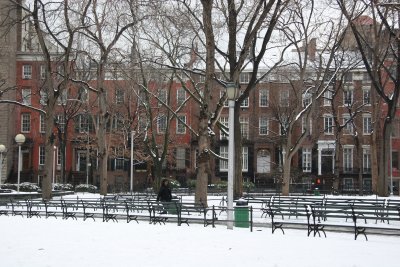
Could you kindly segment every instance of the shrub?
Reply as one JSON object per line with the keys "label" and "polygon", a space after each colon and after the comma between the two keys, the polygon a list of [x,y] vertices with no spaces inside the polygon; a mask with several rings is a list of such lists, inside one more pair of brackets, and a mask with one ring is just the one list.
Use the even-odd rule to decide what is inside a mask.
{"label": "shrub", "polygon": [[64,191],[73,191],[73,185],[71,184],[62,184],[57,183],[53,184],[53,190]]}
{"label": "shrub", "polygon": [[252,182],[243,182],[243,186],[244,190],[249,191],[255,188],[255,184]]}
{"label": "shrub", "polygon": [[6,183],[8,184],[2,184],[0,187],[2,189],[18,190],[17,189],[17,185],[15,184],[10,184]]}
{"label": "shrub", "polygon": [[171,179],[168,179],[170,186],[171,190],[172,189],[180,188],[181,185],[180,185],[179,181]]}
{"label": "shrub", "polygon": [[221,181],[215,184],[215,188],[219,190],[227,189],[227,185],[228,185],[226,181]]}
{"label": "shrub", "polygon": [[96,193],[98,189],[97,188],[96,186],[88,184],[80,184],[76,186],[75,187],[75,192],[83,192]]}
{"label": "shrub", "polygon": [[19,191],[26,192],[36,192],[40,191],[40,187],[35,184],[26,182],[25,183],[21,183],[19,189],[21,190]]}

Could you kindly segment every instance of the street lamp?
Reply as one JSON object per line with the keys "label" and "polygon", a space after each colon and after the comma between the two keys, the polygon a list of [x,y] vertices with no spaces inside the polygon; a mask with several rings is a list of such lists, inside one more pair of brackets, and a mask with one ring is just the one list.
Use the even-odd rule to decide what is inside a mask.
{"label": "street lamp", "polygon": [[26,139],[24,135],[22,134],[17,134],[15,137],[15,141],[18,145],[19,150],[18,151],[18,165],[17,178],[18,176],[17,185],[17,191],[19,194],[20,182],[20,174],[22,167],[22,159],[21,150],[21,146],[25,141]]}
{"label": "street lamp", "polygon": [[54,186],[55,182],[55,178],[56,162],[56,154],[57,156],[56,152],[57,148],[56,146],[53,146],[53,165],[52,180],[53,188]]}
{"label": "street lamp", "polygon": [[234,146],[234,113],[235,101],[237,97],[238,88],[237,88],[235,83],[229,81],[226,85],[226,90],[228,102],[229,110],[229,118],[228,122],[229,128],[228,151],[228,171],[227,206],[227,229],[233,229],[233,195],[234,169],[234,159],[235,155]]}
{"label": "street lamp", "polygon": [[1,187],[2,175],[2,166],[3,158],[3,154],[6,150],[6,149],[5,145],[1,144],[0,145],[0,185]]}
{"label": "street lamp", "polygon": [[133,140],[135,132],[135,131],[132,130],[131,133],[131,150],[130,167],[130,191],[132,195],[133,189],[133,149],[134,147]]}

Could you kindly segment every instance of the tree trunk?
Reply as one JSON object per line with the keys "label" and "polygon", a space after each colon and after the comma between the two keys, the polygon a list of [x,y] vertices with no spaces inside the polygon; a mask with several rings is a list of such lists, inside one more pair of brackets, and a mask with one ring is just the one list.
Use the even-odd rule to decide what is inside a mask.
{"label": "tree trunk", "polygon": [[290,190],[290,178],[291,168],[290,164],[291,160],[290,160],[285,157],[284,156],[283,170],[282,189],[282,195],[285,196],[289,196]]}
{"label": "tree trunk", "polygon": [[210,158],[208,151],[210,148],[210,139],[208,133],[208,120],[203,111],[201,112],[204,113],[200,115],[199,130],[199,147],[198,166],[198,170],[196,180],[196,186],[195,203],[202,203],[207,205],[207,195],[208,175],[210,166],[209,162]]}

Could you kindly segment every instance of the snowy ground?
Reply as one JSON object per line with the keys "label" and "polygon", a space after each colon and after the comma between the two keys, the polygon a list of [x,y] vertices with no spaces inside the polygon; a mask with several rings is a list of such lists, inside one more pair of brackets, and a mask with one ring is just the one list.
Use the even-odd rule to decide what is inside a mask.
{"label": "snowy ground", "polygon": [[287,229],[285,236],[280,232],[271,235],[271,228],[259,228],[252,232],[247,229],[234,228],[234,230],[227,230],[225,226],[220,225],[215,228],[193,225],[189,226],[183,225],[179,227],[175,224],[159,225],[151,225],[144,221],[127,223],[121,221],[117,223],[110,222],[74,220],[28,218],[0,216],[0,267],[64,267],[141,266],[202,266],[237,266],[308,267],[317,266],[332,267],[347,266],[351,267],[386,266],[398,266],[399,259],[400,237],[369,235],[368,243],[361,235],[356,242],[353,235],[329,232],[327,238],[307,237],[305,231]]}

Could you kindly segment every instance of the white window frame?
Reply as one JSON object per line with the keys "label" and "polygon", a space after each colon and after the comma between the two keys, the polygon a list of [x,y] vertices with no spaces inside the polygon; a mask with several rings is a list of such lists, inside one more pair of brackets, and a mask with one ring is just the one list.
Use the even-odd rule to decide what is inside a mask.
{"label": "white window frame", "polygon": [[157,133],[160,134],[164,134],[166,132],[167,124],[167,116],[164,114],[160,114],[157,118]]}
{"label": "white window frame", "polygon": [[371,173],[371,151],[370,146],[363,146],[363,173]]}
{"label": "white window frame", "polygon": [[22,100],[22,104],[29,106],[33,105],[32,104],[32,92],[31,88],[22,88],[21,92]]}
{"label": "white window frame", "polygon": [[[219,168],[220,172],[227,172],[228,170],[228,160],[219,159]],[[220,146],[220,157],[223,158],[228,158],[228,146]]]}
{"label": "white window frame", "polygon": [[22,68],[22,78],[25,79],[32,79],[32,65],[23,65]]}
{"label": "white window frame", "polygon": [[346,173],[352,172],[353,170],[354,164],[353,166],[354,150],[354,146],[352,145],[344,145],[343,148],[343,172]]}
{"label": "white window frame", "polygon": [[41,145],[39,147],[39,165],[42,166],[45,164],[45,146]]}
{"label": "white window frame", "polygon": [[[249,106],[249,97],[247,97],[240,103],[240,107],[243,108],[248,108]],[[243,94],[243,91],[241,91],[241,94]]]}
{"label": "white window frame", "polygon": [[269,105],[269,90],[267,89],[260,89],[259,92],[259,107],[268,107]]}
{"label": "white window frame", "polygon": [[[219,119],[221,124],[225,126],[228,130],[229,128],[229,118],[226,116],[221,116]],[[220,131],[220,137],[221,141],[223,139],[228,139],[228,134],[226,134],[222,131]]]}
{"label": "white window frame", "polygon": [[363,114],[363,135],[370,135],[372,132],[372,118],[371,114]]}
{"label": "white window frame", "polygon": [[38,116],[40,116],[39,129],[40,133],[45,133],[46,129],[45,116],[43,113],[39,113],[41,114]]}
{"label": "white window frame", "polygon": [[242,138],[248,139],[249,137],[249,118],[247,117],[240,117],[239,119],[240,123],[240,127],[241,133]]}
{"label": "white window frame", "polygon": [[240,83],[244,84],[248,84],[250,80],[250,72],[241,72],[239,76],[239,79]]}
{"label": "white window frame", "polygon": [[354,100],[354,88],[349,86],[346,86],[343,90],[343,105],[346,106],[351,106],[353,104]]}
{"label": "white window frame", "polygon": [[324,96],[323,105],[326,106],[331,106],[333,99],[333,90],[331,90],[330,88],[328,89],[324,92]]}
{"label": "white window frame", "polygon": [[21,133],[29,133],[31,130],[31,114],[29,113],[22,113],[21,116]]}
{"label": "white window frame", "polygon": [[160,89],[158,95],[159,100],[158,102],[158,106],[163,106],[163,104],[161,103],[168,104],[166,103],[167,101],[167,90],[165,89]]}
{"label": "white window frame", "polygon": [[40,65],[40,79],[44,80],[45,78],[46,80],[46,66],[44,65]]}
{"label": "white window frame", "polygon": [[367,106],[370,106],[371,104],[371,90],[369,86],[368,87],[364,86],[363,86],[362,90],[363,96],[363,104]]}
{"label": "white window frame", "polygon": [[312,169],[312,152],[311,148],[303,148],[302,151],[302,168],[303,172],[310,173]]}
{"label": "white window frame", "polygon": [[177,147],[176,150],[176,160],[175,158],[176,164],[176,169],[178,170],[182,170],[186,169],[186,148],[182,147]]}
{"label": "white window frame", "polygon": [[186,92],[184,88],[178,88],[176,92],[176,102],[178,107],[182,105],[185,102],[186,98]]}
{"label": "white window frame", "polygon": [[46,89],[42,88],[39,93],[40,95],[40,99],[39,101],[42,106],[47,106],[48,97],[48,93],[45,91],[44,90]]}
{"label": "white window frame", "polygon": [[249,165],[248,157],[249,152],[248,147],[244,146],[242,148],[242,172],[247,172],[248,170],[248,163]]}
{"label": "white window frame", "polygon": [[[303,134],[306,130],[306,121],[307,117],[305,116],[303,116],[302,119],[302,132]],[[310,126],[309,133],[311,136],[312,132],[312,119],[309,119],[309,128]]]}
{"label": "white window frame", "polygon": [[284,89],[279,92],[279,106],[282,107],[289,107],[289,100],[290,96],[289,91],[288,89]]}
{"label": "white window frame", "polygon": [[57,114],[56,116],[58,124],[59,124],[59,127],[62,133],[64,133],[65,129],[65,124],[66,124],[64,115],[62,114]]}
{"label": "white window frame", "polygon": [[324,117],[324,134],[327,135],[333,135],[333,129],[334,125],[333,116],[330,114],[325,114]]}
{"label": "white window frame", "polygon": [[259,118],[259,135],[268,135],[269,131],[269,121],[267,116],[262,116],[260,117]]}
{"label": "white window frame", "polygon": [[57,105],[66,105],[68,97],[68,92],[65,88],[64,90],[62,90],[58,97],[56,103],[57,101]]}
{"label": "white window frame", "polygon": [[343,117],[343,126],[347,122],[346,126],[342,129],[344,130],[343,133],[345,135],[352,135],[354,133],[354,129],[352,121],[350,121],[351,116],[349,115],[351,114],[345,113],[347,114],[343,114],[342,119]]}
{"label": "white window frame", "polygon": [[[176,121],[176,133],[179,134],[186,134],[186,125],[185,127],[186,119],[186,115],[178,115]],[[184,122],[181,122],[182,121]]]}

